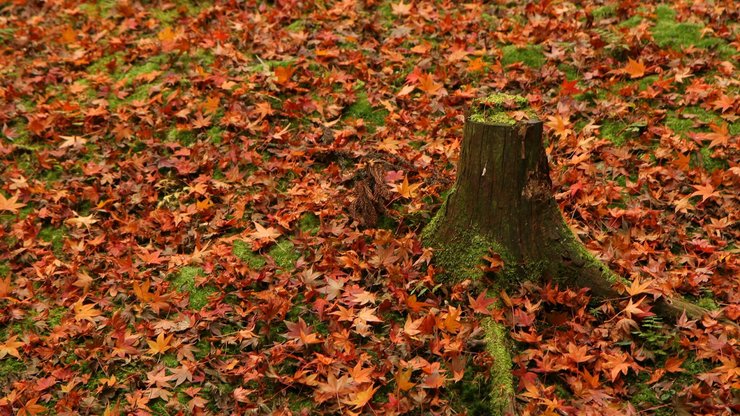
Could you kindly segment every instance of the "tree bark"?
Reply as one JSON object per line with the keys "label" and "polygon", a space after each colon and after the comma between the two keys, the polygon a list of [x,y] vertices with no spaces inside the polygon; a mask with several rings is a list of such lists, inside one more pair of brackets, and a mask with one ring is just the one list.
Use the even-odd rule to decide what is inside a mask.
{"label": "tree bark", "polygon": [[[537,120],[518,122],[489,122],[490,114],[481,121],[466,119],[456,182],[439,211],[422,233],[424,244],[435,248],[435,262],[445,270],[444,279],[451,283],[482,276],[480,264],[482,257],[494,250],[504,261],[503,270],[495,275],[502,287],[521,280],[551,279],[568,286],[589,288],[592,294],[602,299],[622,296],[612,287],[621,279],[586,249],[565,222],[553,196],[548,162],[542,141],[543,123]],[[487,345],[497,363],[491,369],[493,387],[489,399],[492,415],[513,414],[513,386],[505,386],[510,379],[510,362],[503,364],[509,344],[501,328],[489,323],[484,326]],[[689,318],[698,319],[707,311],[680,298],[658,300],[653,310],[660,315],[674,319],[685,313]],[[493,117],[502,117],[500,112]]]}

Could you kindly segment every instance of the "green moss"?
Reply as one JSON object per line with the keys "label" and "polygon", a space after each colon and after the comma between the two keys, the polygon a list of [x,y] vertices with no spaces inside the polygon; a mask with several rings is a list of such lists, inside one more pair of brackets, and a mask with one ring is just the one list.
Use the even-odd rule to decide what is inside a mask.
{"label": "green moss", "polygon": [[134,92],[123,99],[120,99],[113,95],[108,98],[109,106],[112,111],[118,108],[122,105],[131,103],[134,101],[144,101],[149,98],[150,90],[154,84],[142,84],[135,88]]}
{"label": "green moss", "polygon": [[579,70],[576,66],[572,65],[564,64],[560,64],[559,66],[558,64],[558,69],[564,73],[567,79],[571,81],[574,80],[579,79],[580,75],[579,74]]}
{"label": "green moss", "polygon": [[176,356],[173,354],[167,353],[169,354],[166,354],[161,358],[162,362],[166,367],[171,368],[179,367],[180,363]]}
{"label": "green moss", "polygon": [[293,243],[289,240],[285,239],[280,239],[268,252],[278,266],[285,270],[291,270],[295,267],[295,263],[300,256],[299,252],[295,250]]}
{"label": "green moss", "polygon": [[305,29],[306,24],[305,20],[301,19],[299,19],[294,21],[289,25],[285,27],[286,30],[292,32],[299,32]]}
{"label": "green moss", "polygon": [[189,307],[194,310],[199,310],[208,304],[208,297],[217,291],[215,287],[211,285],[196,287],[196,277],[204,275],[203,270],[196,267],[188,266],[182,268],[172,281],[175,288],[180,292],[189,293]]}
{"label": "green moss", "polygon": [[634,404],[639,408],[644,407],[652,407],[660,404],[661,400],[657,396],[655,392],[649,384],[645,381],[635,384],[635,391],[632,395],[630,401]]}
{"label": "green moss", "polygon": [[514,387],[513,376],[511,371],[512,361],[507,343],[506,328],[502,325],[490,319],[485,319],[480,323],[485,333],[486,349],[493,359],[491,370],[491,377],[490,408],[493,415],[503,415],[509,407],[514,396]]}
{"label": "green moss", "polygon": [[528,100],[522,96],[502,93],[495,93],[488,96],[472,100],[470,111],[469,120],[480,123],[499,125],[514,125],[517,121],[508,114],[513,111],[524,111],[531,119],[537,119],[536,115],[529,106]]}
{"label": "green moss", "polygon": [[563,251],[559,256],[564,259],[570,256],[577,257],[570,259],[571,265],[561,261],[556,265],[555,269],[559,269],[559,273],[556,277],[560,279],[567,280],[571,278],[582,269],[594,269],[600,272],[602,278],[611,283],[615,283],[619,281],[624,282],[624,279],[616,274],[602,262],[593,255],[573,233],[570,228],[564,221],[559,211],[558,214],[561,218],[558,233],[563,240],[561,242],[562,246],[560,246]]}
{"label": "green moss", "polygon": [[304,214],[300,217],[298,226],[301,231],[312,235],[316,235],[320,228],[320,219],[313,213],[309,212]]}
{"label": "green moss", "polygon": [[209,341],[205,339],[200,339],[195,345],[194,356],[197,360],[201,360],[209,355],[211,350],[211,345]]}
{"label": "green moss", "polygon": [[502,48],[502,65],[506,66],[514,63],[521,62],[532,68],[540,68],[545,64],[546,60],[541,45],[528,45],[524,47],[518,47],[514,45],[507,45]]}
{"label": "green moss", "polygon": [[375,128],[384,124],[385,122],[385,118],[389,115],[388,111],[383,108],[373,108],[369,101],[366,92],[357,92],[357,100],[346,110],[345,115],[348,117],[363,120],[372,132]]}
{"label": "green moss", "polygon": [[118,65],[120,66],[125,54],[120,51],[112,54],[107,54],[89,65],[85,70],[90,74],[94,74],[102,72],[108,72],[107,65],[115,59]]}
{"label": "green moss", "polygon": [[386,28],[390,27],[393,24],[395,17],[393,13],[392,6],[390,1],[383,1],[381,5],[377,9],[380,19],[382,25]]}
{"label": "green moss", "polygon": [[65,227],[54,228],[52,227],[45,227],[41,229],[38,235],[39,238],[48,243],[51,243],[54,254],[59,258],[64,255],[64,240],[67,234],[67,231]]}
{"label": "green moss", "polygon": [[460,230],[454,238],[438,242],[435,236],[441,222],[444,218],[446,210],[447,198],[442,205],[436,214],[424,228],[421,234],[423,245],[434,248],[434,262],[445,270],[439,280],[446,282],[458,282],[468,279],[477,280],[483,277],[484,273],[479,266],[482,265],[482,258],[492,250],[499,254],[506,264],[514,264],[506,249],[496,242],[481,235],[474,230],[469,228]]}
{"label": "green moss", "polygon": [[[698,106],[691,106],[685,108],[679,112],[675,111],[669,112],[666,118],[665,124],[675,133],[682,135],[683,137],[687,137],[689,132],[694,131],[706,131],[706,128],[700,128],[694,129],[693,127],[696,120],[706,123],[722,124],[722,119],[716,113],[706,110]],[[680,114],[689,116],[691,118],[680,117]]]}
{"label": "green moss", "polygon": [[176,8],[174,8],[167,10],[162,10],[155,7],[150,9],[150,14],[151,12],[152,17],[158,20],[166,25],[170,25],[176,20],[178,16],[178,12]]}
{"label": "green moss", "polygon": [[167,403],[160,398],[158,398],[153,401],[147,404],[150,410],[152,415],[159,416],[165,416],[170,415],[171,412],[167,409],[166,405]]}
{"label": "green moss", "polygon": [[611,120],[606,120],[601,123],[600,131],[602,138],[606,138],[613,143],[618,146],[624,145],[627,141],[628,136],[627,131],[627,124],[623,122],[619,121]]}
{"label": "green moss", "polygon": [[303,411],[307,411],[307,414],[311,414],[311,411],[314,410],[314,404],[312,399],[304,394],[299,394],[291,392],[288,392],[284,400],[290,410],[299,414]]}
{"label": "green moss", "polygon": [[248,265],[254,270],[261,269],[267,262],[258,254],[254,253],[246,242],[240,240],[236,240],[233,244],[232,251],[233,254]]}
{"label": "green moss", "polygon": [[13,383],[11,382],[22,378],[27,367],[25,363],[13,357],[6,356],[4,359],[0,360],[0,385],[10,386]]}
{"label": "green moss", "polygon": [[221,143],[222,141],[223,128],[219,126],[213,126],[207,131],[207,135],[209,139],[210,142],[217,145]]}
{"label": "green moss", "polygon": [[726,44],[723,40],[710,36],[702,36],[703,25],[683,22],[682,23],[676,22],[676,12],[667,5],[661,5],[655,8],[656,19],[656,23],[652,30],[653,37],[657,45],[661,47],[669,47],[678,50],[692,46],[704,49],[720,46]]}
{"label": "green moss", "polygon": [[713,172],[719,169],[726,169],[730,167],[726,160],[711,157],[714,151],[707,146],[703,146],[700,150],[701,159],[703,167],[709,172]]}
{"label": "green moss", "polygon": [[666,119],[666,126],[670,128],[673,132],[680,135],[685,136],[685,133],[691,129],[693,125],[693,120],[678,117],[674,115],[669,115]]}
{"label": "green moss", "polygon": [[5,28],[0,28],[0,41],[6,42],[9,41],[14,38],[15,33],[16,29],[14,28],[7,27]]}
{"label": "green moss", "polygon": [[649,87],[653,85],[658,79],[659,81],[659,76],[657,75],[648,75],[638,80],[638,88],[640,91],[644,91]]}
{"label": "green moss", "polygon": [[696,302],[698,306],[708,310],[713,311],[719,310],[719,307],[715,301],[712,297],[703,297]]}
{"label": "green moss", "polygon": [[53,328],[57,326],[61,323],[62,319],[69,309],[61,307],[57,307],[50,310],[47,321],[49,328]]}
{"label": "green moss", "polygon": [[11,270],[7,263],[5,262],[0,262],[0,277],[4,277],[10,275],[11,271]]}
{"label": "green moss", "polygon": [[188,147],[195,143],[197,138],[194,132],[190,130],[182,130],[176,127],[169,130],[166,135],[166,139],[169,141],[176,141],[184,146]]}
{"label": "green moss", "polygon": [[[706,132],[710,130],[707,124],[723,125],[724,121],[718,114],[704,109],[698,106],[687,107],[680,111],[673,111],[669,112],[665,120],[665,125],[671,129],[675,133],[680,135],[685,138],[689,138],[689,133],[694,132]],[[728,123],[729,134],[732,136],[740,134],[740,122]],[[705,124],[699,127],[694,127],[695,123],[700,123]]]}
{"label": "green moss", "polygon": [[130,66],[121,72],[117,72],[115,77],[117,81],[124,80],[125,85],[130,85],[138,76],[151,73],[155,71],[163,71],[169,55],[163,54],[162,54],[149,57],[143,62],[139,64]]}
{"label": "green moss", "polygon": [[618,24],[619,27],[628,28],[632,28],[637,26],[643,21],[643,17],[639,15],[634,15],[629,18],[625,20]]}

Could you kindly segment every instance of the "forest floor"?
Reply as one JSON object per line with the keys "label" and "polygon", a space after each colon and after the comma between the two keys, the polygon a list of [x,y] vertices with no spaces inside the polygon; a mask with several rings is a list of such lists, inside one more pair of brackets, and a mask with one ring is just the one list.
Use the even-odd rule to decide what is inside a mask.
{"label": "forest floor", "polygon": [[[518,353],[512,358],[518,405],[525,414],[631,415],[728,415],[740,410],[739,335],[720,320],[740,317],[739,213],[740,199],[738,60],[740,17],[731,2],[566,1],[466,3],[447,1],[172,1],[103,0],[96,2],[17,0],[0,4],[0,415],[126,414],[423,415],[486,414],[487,376],[494,357],[474,344],[482,337],[481,319],[489,317],[508,327]],[[419,236],[453,183],[467,103],[494,90],[524,95],[545,123],[554,192],[567,221],[591,251],[627,280],[623,298],[602,300],[552,284],[523,284],[507,293],[479,290],[468,280],[452,287],[440,283],[433,252],[423,247]],[[349,207],[372,172],[379,172],[389,191],[376,223],[365,227]],[[701,320],[663,321],[649,311],[653,298],[676,292],[713,311]]]}

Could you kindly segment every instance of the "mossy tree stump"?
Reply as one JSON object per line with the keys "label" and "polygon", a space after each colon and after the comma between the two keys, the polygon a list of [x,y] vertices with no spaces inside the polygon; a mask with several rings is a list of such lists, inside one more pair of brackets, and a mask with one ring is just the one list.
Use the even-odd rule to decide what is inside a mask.
{"label": "mossy tree stump", "polygon": [[[479,262],[491,250],[499,254],[505,263],[504,270],[496,275],[503,287],[524,279],[551,279],[568,286],[589,288],[595,297],[606,298],[621,296],[612,286],[621,279],[588,251],[565,223],[553,195],[548,162],[543,143],[543,125],[528,107],[524,97],[496,93],[488,97],[475,100],[466,119],[456,182],[439,211],[422,233],[424,244],[435,248],[435,262],[444,268],[446,282],[454,283],[482,275]],[[491,415],[514,413],[512,380],[505,327],[488,321],[483,324],[486,335],[487,348],[498,362],[492,367]],[[677,299],[655,303],[654,312],[676,319],[685,311],[689,317],[698,317],[707,311],[686,301]]]}

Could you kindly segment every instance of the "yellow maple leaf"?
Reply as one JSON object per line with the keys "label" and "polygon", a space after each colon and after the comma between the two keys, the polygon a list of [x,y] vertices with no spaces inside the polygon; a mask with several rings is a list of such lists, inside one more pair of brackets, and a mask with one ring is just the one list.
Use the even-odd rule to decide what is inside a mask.
{"label": "yellow maple leaf", "polygon": [[150,348],[149,353],[153,355],[159,354],[163,354],[167,351],[172,348],[169,344],[172,340],[174,334],[171,334],[165,338],[164,333],[160,333],[157,338],[153,341],[147,340],[147,342]]}
{"label": "yellow maple leaf", "polygon": [[345,404],[352,405],[354,409],[358,409],[364,407],[369,401],[373,396],[375,392],[378,388],[371,385],[366,388],[367,389],[357,391],[355,394],[350,395],[350,399],[345,401]]}
{"label": "yellow maple leaf", "polygon": [[19,352],[17,348],[22,346],[24,343],[16,341],[17,336],[10,336],[4,343],[0,344],[0,359],[1,359],[8,355],[15,357],[19,359],[21,358]]}
{"label": "yellow maple leaf", "polygon": [[0,211],[9,211],[12,213],[17,213],[19,208],[26,206],[22,203],[17,203],[18,198],[17,194],[9,198],[5,198],[5,196],[0,192]]}
{"label": "yellow maple leaf", "polygon": [[168,26],[158,33],[158,39],[163,42],[173,42],[175,38],[175,33],[172,29],[172,28]]}

